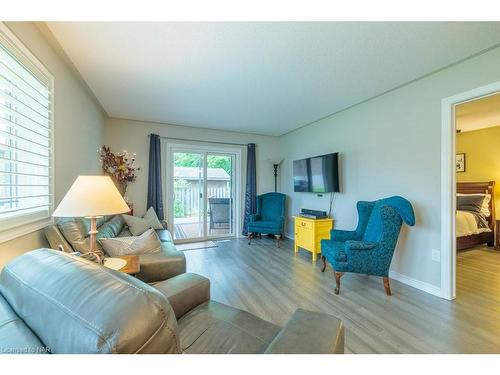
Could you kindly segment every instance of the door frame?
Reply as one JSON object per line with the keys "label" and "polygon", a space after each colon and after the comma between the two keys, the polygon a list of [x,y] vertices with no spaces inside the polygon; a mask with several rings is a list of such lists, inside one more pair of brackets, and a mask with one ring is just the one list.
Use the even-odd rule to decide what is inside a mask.
{"label": "door frame", "polygon": [[456,299],[456,235],[455,222],[456,200],[456,178],[455,165],[456,143],[455,106],[461,104],[496,94],[500,92],[500,81],[494,83],[467,91],[447,98],[442,99],[441,107],[442,111],[441,138],[441,297],[450,300]]}
{"label": "door frame", "polygon": [[[208,218],[206,193],[207,189],[207,185],[204,180],[203,189],[203,230],[204,236],[192,239],[180,240],[174,241],[177,243],[200,241],[211,239],[234,238],[238,237],[241,221],[241,149],[223,145],[219,146],[203,145],[187,143],[181,143],[167,142],[163,156],[163,163],[166,167],[166,171],[164,181],[164,204],[167,214],[168,222],[172,224],[172,231],[174,226],[173,210],[171,209],[170,200],[174,193],[173,182],[173,165],[171,162],[171,157],[174,152],[195,152],[202,153],[206,157],[207,153],[233,154],[234,158],[232,195],[234,196],[234,222],[233,235],[227,236],[208,236],[207,224]],[[207,176],[206,165],[206,160],[204,157],[203,168],[204,171],[203,176]]]}

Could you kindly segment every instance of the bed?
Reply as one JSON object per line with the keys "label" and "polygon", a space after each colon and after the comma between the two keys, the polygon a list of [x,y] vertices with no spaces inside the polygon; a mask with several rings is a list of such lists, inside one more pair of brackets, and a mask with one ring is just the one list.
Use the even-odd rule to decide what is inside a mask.
{"label": "bed", "polygon": [[477,245],[484,244],[490,246],[494,246],[495,214],[495,204],[494,193],[495,181],[487,182],[465,182],[457,183],[457,195],[463,195],[486,194],[490,195],[489,203],[487,201],[487,207],[489,211],[489,215],[479,215],[473,212],[457,209],[456,216],[456,235],[457,233],[456,244],[457,250],[463,250]]}

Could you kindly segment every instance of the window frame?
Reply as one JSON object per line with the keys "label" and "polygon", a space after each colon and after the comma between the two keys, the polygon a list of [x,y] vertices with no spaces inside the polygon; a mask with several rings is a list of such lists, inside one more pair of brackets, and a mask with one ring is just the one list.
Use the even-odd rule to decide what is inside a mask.
{"label": "window frame", "polygon": [[49,201],[48,214],[41,217],[29,213],[22,215],[14,216],[12,220],[6,218],[5,222],[11,222],[14,226],[8,225],[7,229],[0,229],[0,243],[6,242],[25,235],[39,230],[53,223],[52,214],[54,207],[55,180],[54,175],[55,141],[54,90],[54,77],[38,58],[29,50],[5,24],[4,22],[0,22],[0,40],[12,55],[20,61],[24,68],[30,71],[40,79],[47,83],[50,97],[49,104],[49,160],[48,164],[49,168],[48,180],[49,192]]}

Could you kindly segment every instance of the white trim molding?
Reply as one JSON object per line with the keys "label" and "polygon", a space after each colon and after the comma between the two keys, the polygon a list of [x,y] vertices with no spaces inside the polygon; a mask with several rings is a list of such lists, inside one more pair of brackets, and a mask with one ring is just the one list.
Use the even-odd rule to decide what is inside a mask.
{"label": "white trim molding", "polygon": [[7,241],[13,240],[17,238],[37,231],[42,229],[54,223],[53,218],[47,218],[37,221],[33,222],[24,224],[21,226],[10,229],[2,232],[0,239],[0,243],[9,242]]}
{"label": "white trim molding", "polygon": [[455,159],[456,150],[455,145],[456,132],[455,123],[455,105],[463,103],[492,95],[500,92],[500,82],[496,82],[491,84],[468,91],[446,98],[442,100],[441,152],[441,285],[442,297],[446,299],[451,300],[456,297],[456,254],[455,221],[456,202],[455,198],[456,190]]}
{"label": "white trim molding", "polygon": [[[171,142],[167,139],[162,145],[166,145],[162,149],[164,163],[166,172],[163,179],[165,210],[168,221],[172,226],[173,233],[174,220],[172,208],[168,202],[173,202],[172,198],[174,193],[173,184],[173,171],[172,156],[174,152],[194,152],[199,153],[205,157],[209,153],[217,153],[230,155],[234,155],[234,181],[233,190],[235,215],[234,220],[234,233],[229,236],[209,236],[206,219],[202,224],[204,228],[204,237],[181,240],[175,240],[176,244],[187,242],[209,240],[215,240],[227,238],[239,238],[241,235],[242,222],[241,217],[243,197],[241,191],[241,187],[243,183],[242,178],[241,148],[228,146],[223,144],[219,145],[215,145],[203,144],[203,141],[191,141],[194,143],[181,143]],[[203,200],[204,208],[204,213],[208,210],[206,198]],[[204,162],[203,165],[204,171],[203,175],[207,176],[206,170],[207,166]],[[203,195],[206,196],[206,190]],[[206,189],[205,183],[203,188]]]}
{"label": "white trim molding", "polygon": [[21,65],[45,85],[46,85],[50,96],[48,102],[49,137],[48,176],[48,188],[49,204],[46,210],[25,214],[16,218],[5,218],[0,224],[0,243],[6,242],[41,229],[54,222],[51,216],[53,210],[54,202],[55,181],[54,170],[55,141],[56,137],[55,132],[55,122],[54,109],[55,103],[54,94],[55,88],[54,77],[51,73],[40,60],[9,28],[5,23],[0,22],[0,40],[4,46],[13,57],[18,60]]}
{"label": "white trim molding", "polygon": [[[409,286],[420,290],[438,297],[443,297],[443,294],[441,288],[432,284],[415,279],[406,275],[404,275],[392,270],[389,270],[389,276],[390,278]],[[285,233],[285,237],[293,241],[295,237],[290,233]]]}
{"label": "white trim molding", "polygon": [[415,288],[438,297],[443,297],[441,288],[437,286],[421,281],[399,273],[395,271],[389,270],[389,276],[390,278],[400,282],[407,285]]}

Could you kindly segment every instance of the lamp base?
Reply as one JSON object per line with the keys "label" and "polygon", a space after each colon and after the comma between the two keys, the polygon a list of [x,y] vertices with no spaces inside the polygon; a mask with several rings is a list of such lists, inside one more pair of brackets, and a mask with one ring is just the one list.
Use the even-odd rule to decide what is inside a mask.
{"label": "lamp base", "polygon": [[97,263],[102,265],[104,261],[104,254],[100,251],[97,248],[96,240],[96,236],[98,232],[97,227],[97,218],[99,218],[102,216],[90,216],[92,217],[87,217],[90,219],[91,225],[89,233],[90,249],[90,251],[85,255],[88,255],[95,258]]}
{"label": "lamp base", "polygon": [[99,264],[102,265],[104,264],[104,257],[102,253],[100,252],[87,252],[89,253],[82,254],[81,257],[90,260]]}

